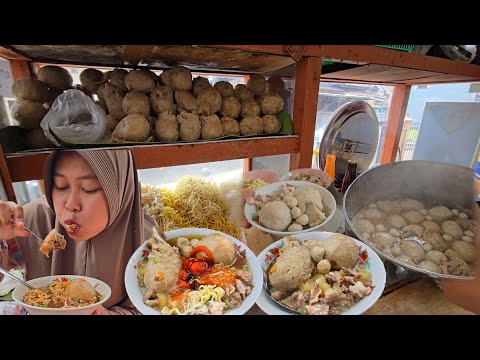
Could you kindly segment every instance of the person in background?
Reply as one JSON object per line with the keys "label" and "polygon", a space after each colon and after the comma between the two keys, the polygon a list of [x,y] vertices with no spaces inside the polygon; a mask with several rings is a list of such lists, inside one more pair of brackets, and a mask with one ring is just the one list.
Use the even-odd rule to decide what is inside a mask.
{"label": "person in background", "polygon": [[473,191],[476,205],[474,207],[474,216],[476,228],[475,237],[476,260],[475,265],[475,276],[473,280],[443,280],[442,285],[444,293],[449,300],[462,307],[477,314],[480,314],[480,158],[479,156],[474,172],[474,182]]}
{"label": "person in background", "polygon": [[[69,274],[93,277],[106,282],[111,288],[112,292],[111,296],[100,310],[95,311],[95,315],[124,314],[138,314],[129,300],[124,285],[124,272],[129,259],[136,249],[152,234],[155,221],[144,214],[141,205],[141,193],[134,160],[130,150],[80,150],[76,151],[57,151],[51,154],[44,165],[45,197],[28,204],[23,207],[13,202],[0,202],[0,242],[10,244],[8,260],[3,252],[2,263],[15,265],[9,260],[21,258],[15,248],[15,239],[26,266],[27,280],[50,275]],[[53,251],[48,258],[39,251],[41,241],[26,231],[24,225],[43,238],[54,228],[65,237],[67,244],[65,249]],[[72,230],[68,225],[73,223],[78,225]]]}

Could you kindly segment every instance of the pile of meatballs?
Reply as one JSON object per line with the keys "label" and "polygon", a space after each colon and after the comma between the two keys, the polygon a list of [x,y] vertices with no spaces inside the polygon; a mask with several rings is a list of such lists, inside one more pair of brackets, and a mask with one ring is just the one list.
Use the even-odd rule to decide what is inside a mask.
{"label": "pile of meatballs", "polygon": [[34,129],[41,135],[40,122],[57,96],[67,89],[74,88],[82,91],[93,99],[107,114],[108,127],[111,132],[101,142],[112,143],[158,141],[163,143],[188,142],[217,139],[227,136],[248,136],[262,134],[274,134],[281,131],[281,123],[275,115],[283,109],[284,103],[282,97],[270,91],[267,80],[261,75],[252,75],[246,85],[240,84],[233,87],[229,82],[220,81],[212,85],[207,78],[201,77],[192,78],[191,70],[181,66],[171,68],[162,72],[160,76],[147,69],[127,70],[117,68],[111,71],[103,72],[93,68],[85,69],[80,75],[81,85],[72,86],[72,78],[66,69],[56,66],[44,66],[37,73],[38,79],[19,79],[13,84],[14,93],[19,99],[13,110],[13,115],[23,128]]}
{"label": "pile of meatballs", "polygon": [[363,239],[373,243],[377,249],[403,263],[427,271],[458,276],[472,276],[475,257],[475,248],[474,244],[475,232],[475,227],[471,212],[467,210],[450,209],[442,205],[428,207],[422,202],[412,199],[399,199],[394,201],[388,200],[375,202],[359,211],[353,219],[353,224],[356,231]]}
{"label": "pile of meatballs", "polygon": [[297,188],[293,186],[289,185],[282,188],[278,191],[268,195],[257,195],[254,203],[257,210],[258,222],[264,227],[276,231],[297,232],[320,224],[326,219],[328,210],[323,204],[321,195],[316,186]]}

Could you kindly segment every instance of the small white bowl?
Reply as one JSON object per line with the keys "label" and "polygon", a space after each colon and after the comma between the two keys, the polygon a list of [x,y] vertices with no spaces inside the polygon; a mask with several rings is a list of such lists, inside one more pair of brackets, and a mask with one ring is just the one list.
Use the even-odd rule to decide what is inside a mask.
{"label": "small white bowl", "polygon": [[[252,291],[244,300],[238,308],[227,311],[224,315],[241,315],[247,312],[255,303],[262,289],[263,279],[263,273],[258,260],[254,253],[242,242],[226,234],[221,232],[203,228],[184,228],[165,232],[165,239],[167,240],[183,236],[193,236],[204,237],[210,234],[219,234],[230,240],[234,245],[237,251],[241,252],[245,251],[247,260],[252,274],[252,281],[253,287]],[[128,296],[137,309],[144,315],[161,315],[160,312],[144,303],[143,298],[146,289],[140,287],[137,278],[137,272],[136,265],[143,257],[143,252],[148,250],[145,241],[135,252],[130,259],[127,265],[125,275],[125,284]]]}
{"label": "small white bowl", "polygon": [[30,289],[20,283],[14,290],[12,294],[13,299],[19,304],[27,309],[28,313],[32,315],[90,315],[105,302],[111,297],[111,289],[108,284],[100,280],[84,276],[70,275],[56,275],[54,276],[47,276],[27,281],[27,283],[37,288],[46,286],[52,283],[55,279],[64,277],[68,278],[72,281],[77,278],[82,278],[89,282],[102,297],[100,301],[90,305],[82,307],[70,308],[46,308],[29,305],[23,302],[24,296]]}
{"label": "small white bowl", "polygon": [[321,196],[323,205],[328,208],[330,212],[323,222],[315,226],[299,231],[292,232],[284,231],[277,231],[269,229],[254,221],[253,218],[258,214],[255,205],[245,204],[244,211],[246,220],[253,226],[265,232],[281,236],[285,236],[309,232],[326,226],[332,219],[336,211],[336,201],[333,195],[326,189],[321,186],[309,182],[299,181],[295,181],[282,181],[265,186],[256,191],[256,195],[267,195],[279,190],[287,185],[291,185],[297,188],[314,187],[319,191]]}

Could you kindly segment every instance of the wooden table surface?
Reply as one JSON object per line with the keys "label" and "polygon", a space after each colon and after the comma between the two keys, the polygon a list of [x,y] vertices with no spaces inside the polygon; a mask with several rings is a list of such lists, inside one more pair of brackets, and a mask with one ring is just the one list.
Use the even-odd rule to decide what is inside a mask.
{"label": "wooden table surface", "polygon": [[[474,314],[452,303],[445,297],[440,289],[432,279],[426,278],[422,278],[412,281],[401,281],[386,288],[382,296],[368,311],[363,314],[367,315],[474,315]],[[245,314],[248,315],[266,315],[256,304]]]}

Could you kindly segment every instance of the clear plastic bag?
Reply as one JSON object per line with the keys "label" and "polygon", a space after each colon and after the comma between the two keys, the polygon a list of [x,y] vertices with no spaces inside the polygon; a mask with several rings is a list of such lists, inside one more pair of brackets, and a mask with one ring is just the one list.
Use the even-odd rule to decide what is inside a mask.
{"label": "clear plastic bag", "polygon": [[58,142],[56,137],[62,142],[68,144],[88,144],[97,142],[105,137],[107,126],[107,116],[101,107],[81,91],[71,89],[58,96],[48,112],[41,122],[41,126],[45,134],[52,142],[58,146],[65,145]]}

